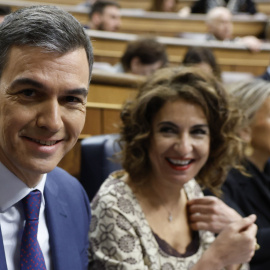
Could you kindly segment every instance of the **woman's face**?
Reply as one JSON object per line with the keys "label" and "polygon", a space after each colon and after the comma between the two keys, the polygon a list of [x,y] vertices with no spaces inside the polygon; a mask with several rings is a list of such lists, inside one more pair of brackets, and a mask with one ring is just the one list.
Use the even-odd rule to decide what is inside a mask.
{"label": "woman's face", "polygon": [[[252,161],[254,160],[255,164],[259,162],[261,162],[261,166],[264,166],[266,161],[269,159],[270,155],[270,97],[268,97],[260,108],[255,115],[254,120],[251,125],[251,144],[254,149],[254,152],[252,156]],[[257,165],[260,167],[260,164]]]}
{"label": "woman's face", "polygon": [[206,117],[201,107],[180,99],[179,100],[166,102],[165,104],[156,115],[153,120],[151,141],[149,151],[149,156],[152,169],[152,174],[153,180],[165,181],[165,184],[182,186],[191,179],[195,177],[207,160],[209,155],[210,141],[210,131]]}

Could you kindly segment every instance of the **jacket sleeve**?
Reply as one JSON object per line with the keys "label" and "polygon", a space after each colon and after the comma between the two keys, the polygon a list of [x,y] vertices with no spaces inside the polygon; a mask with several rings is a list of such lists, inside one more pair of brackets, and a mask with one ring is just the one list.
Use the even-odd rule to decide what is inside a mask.
{"label": "jacket sleeve", "polygon": [[125,217],[117,205],[117,202],[113,196],[104,196],[97,202],[92,212],[92,218],[89,235],[90,243],[90,259],[89,270],[110,269],[133,270],[148,270],[148,266],[145,265],[143,254],[144,254],[138,235],[138,227]]}

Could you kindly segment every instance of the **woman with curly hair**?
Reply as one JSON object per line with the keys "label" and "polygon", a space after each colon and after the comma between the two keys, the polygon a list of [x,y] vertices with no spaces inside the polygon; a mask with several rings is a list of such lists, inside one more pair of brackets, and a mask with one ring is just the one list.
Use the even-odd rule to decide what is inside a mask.
{"label": "woman with curly hair", "polygon": [[120,156],[124,170],[112,173],[102,186],[92,202],[92,219],[89,236],[91,244],[90,255],[90,269],[173,269],[213,270],[220,269],[245,269],[255,250],[257,226],[253,224],[256,218],[253,214],[246,218],[238,217],[237,221],[224,225],[216,239],[212,232],[205,230],[193,230],[189,220],[188,201],[203,196],[201,186],[207,187],[217,194],[229,168],[238,165],[242,153],[241,142],[237,136],[237,130],[241,117],[236,110],[232,109],[225,90],[217,80],[192,68],[160,69],[153,74],[141,88],[137,97],[124,106],[121,117],[123,122],[120,134],[120,142],[122,149]]}

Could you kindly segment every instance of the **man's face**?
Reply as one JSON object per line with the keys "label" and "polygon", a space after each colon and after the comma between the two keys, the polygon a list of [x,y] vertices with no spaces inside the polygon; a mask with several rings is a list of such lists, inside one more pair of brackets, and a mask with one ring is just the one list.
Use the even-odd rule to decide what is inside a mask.
{"label": "man's face", "polygon": [[11,171],[29,186],[36,185],[42,174],[53,170],[62,158],[74,145],[84,125],[85,117],[89,75],[89,67],[85,50],[80,48],[62,55],[54,53],[45,53],[39,48],[25,46],[23,47],[13,47],[10,51],[7,64],[0,79],[0,161]]}
{"label": "man's face", "polygon": [[142,63],[138,57],[134,57],[131,61],[130,66],[130,73],[131,73],[139,75],[148,76],[150,75],[158,69],[163,65],[163,62],[160,60],[157,61],[151,64],[146,64]]}
{"label": "man's face", "polygon": [[103,11],[103,13],[98,15],[100,16],[99,19],[98,30],[109,31],[116,31],[120,28],[121,24],[121,18],[120,9],[114,6],[107,6]]}
{"label": "man's face", "polygon": [[209,31],[219,40],[228,40],[232,38],[233,31],[233,27],[232,20],[230,13],[220,13],[212,22],[209,28]]}
{"label": "man's face", "polygon": [[164,0],[163,2],[163,6],[162,10],[166,12],[173,12],[176,5],[176,1],[174,0]]}

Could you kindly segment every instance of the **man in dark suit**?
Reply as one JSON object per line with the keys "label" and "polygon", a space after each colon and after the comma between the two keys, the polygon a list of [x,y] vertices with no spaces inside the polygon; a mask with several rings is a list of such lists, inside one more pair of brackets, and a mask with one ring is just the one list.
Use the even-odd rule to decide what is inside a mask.
{"label": "man in dark suit", "polygon": [[[86,110],[86,101],[89,85],[93,60],[93,54],[90,40],[79,23],[73,16],[62,10],[52,6],[35,6],[28,8],[22,9],[8,15],[0,26],[0,186],[0,270],[28,269],[79,270],[87,269],[88,261],[87,253],[88,247],[87,235],[90,222],[90,214],[89,203],[87,196],[79,181],[61,169],[56,167],[65,154],[74,146],[84,125]],[[33,211],[37,211],[34,217],[31,216]],[[32,229],[37,231],[32,234]]]}

